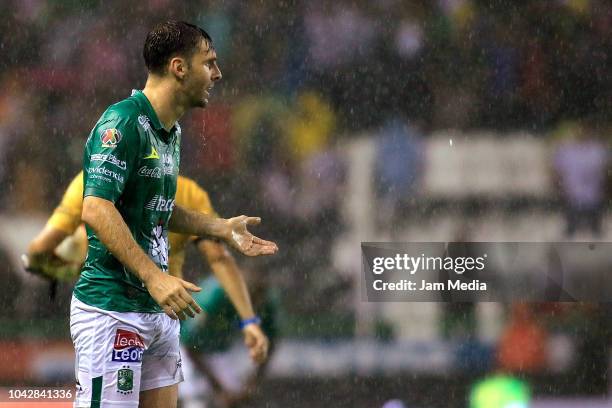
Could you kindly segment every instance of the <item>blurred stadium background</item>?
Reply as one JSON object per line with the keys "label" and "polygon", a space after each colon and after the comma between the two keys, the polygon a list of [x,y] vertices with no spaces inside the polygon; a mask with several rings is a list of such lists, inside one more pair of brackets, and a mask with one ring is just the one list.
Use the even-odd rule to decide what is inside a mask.
{"label": "blurred stadium background", "polygon": [[[182,120],[184,140],[181,173],[197,180],[209,192],[218,212],[226,216],[242,213],[262,216],[264,223],[256,232],[279,243],[282,252],[274,258],[256,261],[247,266],[265,270],[280,294],[283,307],[280,346],[254,407],[377,407],[396,397],[412,408],[466,407],[473,384],[500,368],[524,380],[532,390],[533,407],[608,407],[611,312],[606,304],[537,304],[533,305],[412,303],[366,303],[360,297],[360,241],[500,241],[611,240],[609,153],[612,124],[612,4],[606,0],[528,0],[226,1],[6,0],[0,3],[0,220],[0,386],[64,386],[73,382],[73,356],[68,327],[69,284],[60,284],[56,301],[49,301],[47,283],[19,268],[19,256],[59,201],[66,186],[80,168],[85,137],[105,108],[144,84],[145,73],[140,54],[145,33],[157,21],[173,18],[195,22],[212,33],[224,76],[207,111],[193,111]],[[207,272],[194,252],[187,267],[194,278]],[[236,361],[245,358],[237,345]]]}

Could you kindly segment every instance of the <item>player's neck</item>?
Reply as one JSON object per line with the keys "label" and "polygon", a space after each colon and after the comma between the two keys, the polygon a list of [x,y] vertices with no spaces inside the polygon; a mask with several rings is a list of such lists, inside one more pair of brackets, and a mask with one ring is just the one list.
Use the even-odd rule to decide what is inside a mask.
{"label": "player's neck", "polygon": [[162,126],[168,131],[173,127],[178,119],[185,113],[186,109],[177,97],[177,93],[171,84],[167,81],[156,79],[149,77],[144,87],[143,92],[151,104]]}

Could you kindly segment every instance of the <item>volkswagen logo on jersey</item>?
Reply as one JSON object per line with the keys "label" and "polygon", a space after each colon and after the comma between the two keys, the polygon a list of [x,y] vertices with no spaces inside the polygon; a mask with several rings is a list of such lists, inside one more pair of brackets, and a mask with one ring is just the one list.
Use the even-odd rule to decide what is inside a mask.
{"label": "volkswagen logo on jersey", "polygon": [[112,361],[125,362],[141,362],[145,346],[143,341],[140,335],[134,332],[124,329],[117,329],[112,352]]}
{"label": "volkswagen logo on jersey", "polygon": [[121,133],[118,129],[113,128],[104,130],[101,135],[102,147],[115,147],[120,141],[122,137]]}

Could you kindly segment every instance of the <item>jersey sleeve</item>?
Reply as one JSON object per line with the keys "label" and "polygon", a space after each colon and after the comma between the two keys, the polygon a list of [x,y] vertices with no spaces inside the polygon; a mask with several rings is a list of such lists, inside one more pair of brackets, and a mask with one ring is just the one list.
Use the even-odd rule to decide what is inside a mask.
{"label": "jersey sleeve", "polygon": [[69,234],[73,234],[81,222],[82,203],[83,191],[83,173],[79,172],[76,177],[72,180],[64,194],[60,204],[54,211],[52,215],[47,222],[47,226],[55,228]]}
{"label": "jersey sleeve", "polygon": [[84,196],[94,196],[106,199],[113,202],[117,201],[124,191],[129,176],[137,165],[141,148],[140,137],[135,123],[130,117],[105,113],[92,131],[86,145],[84,156]]}

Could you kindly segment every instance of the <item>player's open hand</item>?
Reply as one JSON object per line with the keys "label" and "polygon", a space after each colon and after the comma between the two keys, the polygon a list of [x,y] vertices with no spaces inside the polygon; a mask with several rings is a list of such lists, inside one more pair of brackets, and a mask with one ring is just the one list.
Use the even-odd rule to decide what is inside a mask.
{"label": "player's open hand", "polygon": [[258,217],[248,217],[244,215],[231,218],[227,220],[228,224],[227,239],[228,243],[245,255],[250,256],[268,255],[275,254],[278,250],[277,245],[273,242],[264,240],[253,235],[247,229],[247,225],[258,225],[262,220]]}
{"label": "player's open hand", "polygon": [[258,324],[250,324],[243,327],[244,341],[247,348],[248,348],[251,359],[258,364],[263,363],[267,359],[269,343],[267,336],[263,332]]}
{"label": "player's open hand", "polygon": [[147,289],[153,298],[163,309],[166,314],[174,319],[186,320],[187,316],[194,318],[196,313],[200,313],[202,310],[189,293],[188,291],[196,292],[202,289],[191,283],[169,275],[160,271],[155,271],[145,283]]}

